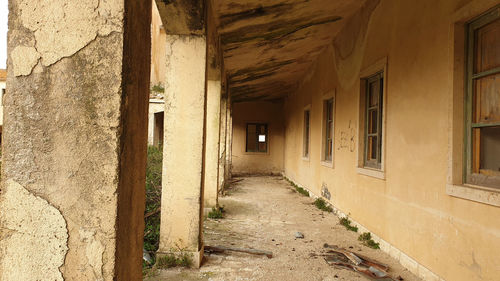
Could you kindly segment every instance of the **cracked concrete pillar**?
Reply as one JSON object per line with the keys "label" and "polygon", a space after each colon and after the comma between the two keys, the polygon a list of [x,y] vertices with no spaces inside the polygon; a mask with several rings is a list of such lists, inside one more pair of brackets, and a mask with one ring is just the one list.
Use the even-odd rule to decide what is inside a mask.
{"label": "cracked concrete pillar", "polygon": [[222,191],[224,189],[225,181],[225,176],[226,156],[227,150],[226,146],[227,124],[227,96],[222,96],[220,103],[220,129],[219,144],[220,142],[219,151],[219,172],[218,176],[219,180],[219,191]]}
{"label": "cracked concrete pillar", "polygon": [[109,2],[58,0],[46,1],[10,0],[8,50],[8,94],[5,98],[4,111],[2,184],[0,195],[0,280],[140,280],[142,276],[142,254],[147,125],[147,112],[149,88],[151,1],[118,0]]}
{"label": "cracked concrete pillar", "polygon": [[219,154],[219,139],[220,113],[221,91],[221,80],[207,80],[207,116],[205,162],[204,193],[205,205],[206,209],[218,206],[218,192]]}
{"label": "cracked concrete pillar", "polygon": [[163,165],[162,200],[159,254],[183,252],[192,254],[194,266],[199,267],[203,253],[202,232],[203,192],[204,139],[205,115],[206,39],[205,35],[167,35],[167,62],[165,98],[166,102],[165,113],[164,156]]}

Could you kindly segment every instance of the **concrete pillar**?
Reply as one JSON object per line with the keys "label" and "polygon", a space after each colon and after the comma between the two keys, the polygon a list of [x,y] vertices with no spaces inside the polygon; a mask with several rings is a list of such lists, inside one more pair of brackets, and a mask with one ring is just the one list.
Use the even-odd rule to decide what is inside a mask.
{"label": "concrete pillar", "polygon": [[202,35],[167,35],[167,58],[165,101],[165,121],[164,148],[161,221],[159,253],[175,253],[180,251],[192,254],[194,266],[199,267],[203,253],[202,232],[203,190],[204,136],[205,101],[206,37]]}
{"label": "concrete pillar", "polygon": [[224,189],[225,179],[226,155],[227,151],[226,145],[227,125],[227,96],[222,96],[220,104],[220,129],[219,144],[220,142],[219,151],[219,187],[218,191],[220,192]]}
{"label": "concrete pillar", "polygon": [[58,0],[43,4],[39,1],[9,0],[8,81],[9,94],[5,97],[3,139],[2,185],[0,192],[0,280],[140,280],[142,276],[142,253],[147,127],[147,110],[149,89],[151,1],[112,0],[100,6],[91,1]]}
{"label": "concrete pillar", "polygon": [[225,180],[227,181],[232,178],[231,170],[232,164],[232,139],[233,135],[232,120],[232,104],[230,98],[228,99],[227,108],[227,126],[226,147],[227,151],[226,154],[225,175]]}
{"label": "concrete pillar", "polygon": [[207,111],[206,134],[205,167],[204,186],[205,208],[210,208],[218,206],[218,184],[219,162],[219,138],[221,91],[221,80],[207,80]]}

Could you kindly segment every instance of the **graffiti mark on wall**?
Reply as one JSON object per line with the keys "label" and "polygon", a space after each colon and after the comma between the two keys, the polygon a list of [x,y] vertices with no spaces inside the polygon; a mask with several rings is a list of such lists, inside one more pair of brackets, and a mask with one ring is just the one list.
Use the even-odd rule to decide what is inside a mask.
{"label": "graffiti mark on wall", "polygon": [[349,120],[349,125],[347,129],[348,130],[342,130],[340,133],[340,138],[338,150],[347,150],[351,152],[355,152],[355,129],[353,123],[352,125],[352,120]]}

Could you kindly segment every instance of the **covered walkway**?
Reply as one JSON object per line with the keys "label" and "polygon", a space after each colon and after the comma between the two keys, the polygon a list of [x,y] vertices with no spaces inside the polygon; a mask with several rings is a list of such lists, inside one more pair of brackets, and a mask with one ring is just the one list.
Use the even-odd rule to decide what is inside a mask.
{"label": "covered walkway", "polygon": [[[257,280],[261,281],[294,280],[324,281],[331,280],[369,280],[359,274],[348,270],[335,268],[327,264],[322,257],[314,256],[325,253],[324,243],[335,245],[369,257],[390,266],[390,273],[394,278],[401,277],[407,281],[420,280],[401,266],[398,262],[382,251],[372,249],[361,244],[358,240],[359,233],[349,231],[339,223],[337,216],[317,209],[313,204],[313,198],[303,196],[296,192],[290,184],[281,177],[256,176],[242,178],[229,189],[226,196],[218,199],[225,210],[224,219],[205,221],[204,234],[205,245],[267,250],[273,252],[273,258],[234,252],[205,255],[203,266],[198,270],[181,269],[177,268],[150,273],[149,281],[158,280],[209,280],[213,281],[232,280]],[[303,240],[295,237],[296,231],[304,235]]]}

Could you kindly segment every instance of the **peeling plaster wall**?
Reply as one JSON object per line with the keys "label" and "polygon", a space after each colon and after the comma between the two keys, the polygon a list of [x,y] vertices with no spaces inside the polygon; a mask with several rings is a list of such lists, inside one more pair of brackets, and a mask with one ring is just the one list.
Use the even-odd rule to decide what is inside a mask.
{"label": "peeling plaster wall", "polygon": [[[242,103],[233,103],[233,129],[232,152],[232,174],[280,174],[283,170],[284,129],[283,126],[283,107],[282,103],[259,102],[246,102]],[[264,153],[246,152],[246,123],[264,123],[268,124],[268,152]]]}
{"label": "peeling plaster wall", "polygon": [[[500,248],[500,208],[447,195],[446,190],[450,160],[449,156],[452,107],[454,61],[463,66],[453,55],[453,26],[459,15],[463,21],[473,18],[499,2],[495,1],[412,1],[383,0],[375,7],[366,6],[351,19],[346,27],[323,53],[302,81],[298,91],[289,96],[285,103],[285,175],[320,197],[325,186],[331,195],[330,202],[376,235],[393,245],[384,249],[425,280],[497,280],[500,273],[497,258]],[[385,180],[357,173],[358,156],[358,130],[360,83],[361,72],[387,56],[386,97]],[[335,92],[334,168],[327,167],[320,164],[322,126],[322,97],[329,92]],[[303,126],[303,109],[311,105],[311,126],[310,161],[302,160]]]}
{"label": "peeling plaster wall", "polygon": [[[119,261],[116,257],[116,243],[139,233],[141,239],[125,241],[130,247],[141,251],[142,243],[141,224],[144,206],[140,194],[128,193],[122,182],[123,174],[128,175],[129,182],[139,188],[145,179],[137,176],[145,169],[145,158],[140,158],[140,150],[130,149],[135,146],[141,147],[139,138],[144,137],[144,155],[147,134],[145,130],[148,87],[136,82],[141,77],[149,85],[149,78],[133,72],[132,69],[145,70],[139,65],[132,65],[124,59],[124,52],[129,52],[128,41],[138,39],[125,34],[132,32],[148,35],[144,42],[148,42],[150,26],[147,20],[151,12],[151,4],[140,4],[148,9],[125,9],[132,1],[115,0],[111,1],[77,1],[61,0],[44,2],[36,1],[13,0],[9,2],[8,70],[7,85],[10,93],[5,96],[3,142],[2,189],[0,195],[0,208],[3,212],[10,202],[9,193],[10,188],[20,195],[25,189],[27,198],[34,197],[46,203],[37,216],[32,222],[25,221],[25,228],[33,230],[44,220],[54,224],[55,216],[65,222],[54,226],[64,228],[67,234],[57,241],[65,251],[60,262],[59,251],[52,251],[53,243],[46,243],[45,238],[36,236],[34,244],[26,244],[24,249],[16,249],[15,243],[2,243],[0,249],[7,255],[0,255],[0,274],[11,274],[7,266],[16,261],[17,273],[30,272],[21,278],[3,275],[0,280],[47,280],[42,276],[54,276],[53,280],[112,280],[121,264],[126,264],[128,276],[141,276],[140,253],[129,252]],[[124,16],[146,19],[147,29],[124,30]],[[117,221],[118,205],[126,206],[128,217],[120,223],[140,218],[139,223],[129,223],[127,229],[122,229]],[[47,253],[42,260],[58,260],[51,266],[30,268],[37,258],[33,252]],[[124,155],[136,153],[137,164],[129,174],[121,163],[127,159]],[[1,233],[17,218],[8,211],[2,214]],[[145,74],[149,74],[149,52],[142,51],[147,55],[135,57],[147,63]],[[133,118],[141,129],[134,132],[136,138],[124,138],[135,127]],[[140,92],[144,92],[144,105],[138,103],[133,97],[141,97]],[[137,116],[144,112],[144,122]]]}
{"label": "peeling plaster wall", "polygon": [[[68,249],[67,244],[68,236],[66,222],[59,210],[52,206],[45,200],[34,195],[16,182],[10,180],[5,183],[1,200],[2,211],[0,215],[0,255],[7,258],[0,259],[0,266],[1,270],[0,280],[34,280],[34,275],[39,280],[64,280],[59,269],[63,264]],[[19,266],[20,262],[24,265]]]}

